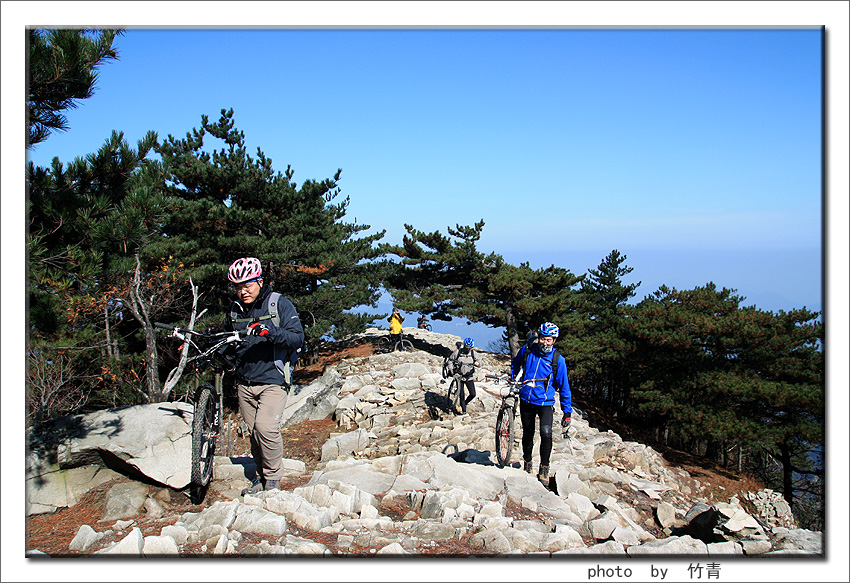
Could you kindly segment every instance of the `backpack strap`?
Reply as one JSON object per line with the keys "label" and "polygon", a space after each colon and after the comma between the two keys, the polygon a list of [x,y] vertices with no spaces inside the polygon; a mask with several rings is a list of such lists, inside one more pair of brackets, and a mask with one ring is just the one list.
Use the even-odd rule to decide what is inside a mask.
{"label": "backpack strap", "polygon": [[550,383],[553,382],[557,374],[559,364],[560,356],[559,352],[557,348],[553,348],[552,367],[552,371],[550,379]]}
{"label": "backpack strap", "polygon": [[281,295],[279,292],[271,292],[266,299],[266,307],[265,311],[269,313],[258,318],[239,318],[235,310],[236,302],[231,303],[231,322],[236,323],[262,321],[271,319],[276,327],[280,327],[280,318],[278,310],[278,305]]}
{"label": "backpack strap", "polygon": [[272,319],[276,327],[280,327],[280,318],[278,308],[278,304],[281,297],[281,294],[277,292],[271,292],[268,297],[267,311],[269,312],[268,317]]}
{"label": "backpack strap", "polygon": [[[291,376],[295,361],[297,361],[298,355],[296,351],[287,351],[286,358],[275,349],[275,364],[278,370],[284,375],[287,385],[291,385]],[[281,294],[277,292],[272,292],[268,295],[266,310],[269,314],[261,319],[271,319],[276,327],[280,327],[280,318],[278,306],[281,298]]]}

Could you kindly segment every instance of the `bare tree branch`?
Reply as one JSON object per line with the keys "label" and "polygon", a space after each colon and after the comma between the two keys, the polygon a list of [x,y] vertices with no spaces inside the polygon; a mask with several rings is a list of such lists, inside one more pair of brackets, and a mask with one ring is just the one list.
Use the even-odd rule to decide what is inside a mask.
{"label": "bare tree branch", "polygon": [[[163,397],[167,399],[170,394],[179,381],[185,368],[188,359],[189,343],[185,342],[181,350],[181,355],[178,365],[169,373],[162,390]],[[193,302],[188,330],[194,330],[195,320],[201,316],[196,316],[199,296],[198,289],[190,276],[189,281],[193,297]],[[206,309],[201,314],[206,313]]]}

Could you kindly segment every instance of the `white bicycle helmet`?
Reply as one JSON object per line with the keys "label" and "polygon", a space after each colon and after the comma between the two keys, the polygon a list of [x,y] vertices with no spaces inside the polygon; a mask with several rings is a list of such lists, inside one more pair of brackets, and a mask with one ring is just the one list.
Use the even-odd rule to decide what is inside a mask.
{"label": "white bicycle helmet", "polygon": [[538,332],[538,336],[546,336],[558,338],[559,334],[559,328],[554,324],[550,322],[545,322],[539,327]]}
{"label": "white bicycle helmet", "polygon": [[262,269],[260,261],[257,258],[249,257],[237,259],[230,267],[228,273],[228,279],[235,284],[259,280],[262,276]]}

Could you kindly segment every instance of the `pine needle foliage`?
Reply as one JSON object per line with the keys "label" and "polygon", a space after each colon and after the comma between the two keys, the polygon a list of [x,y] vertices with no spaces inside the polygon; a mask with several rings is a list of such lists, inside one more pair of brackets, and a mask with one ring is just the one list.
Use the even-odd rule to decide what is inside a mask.
{"label": "pine needle foliage", "polygon": [[158,149],[167,170],[170,207],[161,238],[147,252],[149,257],[177,256],[204,293],[204,304],[213,319],[222,320],[231,295],[226,271],[233,261],[246,255],[261,259],[265,282],[293,301],[311,340],[328,334],[339,337],[362,330],[375,317],[351,312],[351,307],[377,305],[384,265],[376,245],[385,232],[363,235],[371,226],[345,221],[349,199],[340,197],[340,169],[330,179],[304,181],[299,187],[294,181],[294,171],[288,166],[284,172],[274,171],[271,160],[258,147],[256,157],[248,155],[244,133],[236,128],[232,110],[221,110],[219,121],[212,123],[206,115],[201,115],[201,125],[179,139],[170,135]]}
{"label": "pine needle foliage", "polygon": [[27,31],[28,49],[27,142],[28,149],[46,140],[52,132],[68,130],[67,119],[63,112],[78,107],[78,101],[92,97],[98,78],[98,68],[105,63],[118,58],[117,50],[112,46],[116,36],[123,34],[122,30],[105,29],[101,30],[79,29],[31,29]]}

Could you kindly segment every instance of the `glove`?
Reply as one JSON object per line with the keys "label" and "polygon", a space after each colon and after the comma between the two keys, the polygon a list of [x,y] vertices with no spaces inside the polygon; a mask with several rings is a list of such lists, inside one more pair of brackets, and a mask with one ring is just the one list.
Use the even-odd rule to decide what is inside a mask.
{"label": "glove", "polygon": [[269,334],[269,330],[267,326],[258,322],[254,322],[248,326],[248,336],[252,335],[261,337],[265,337]]}
{"label": "glove", "polygon": [[563,437],[567,437],[568,435],[568,431],[571,424],[571,418],[569,415],[565,415],[561,422],[561,425],[563,429]]}

